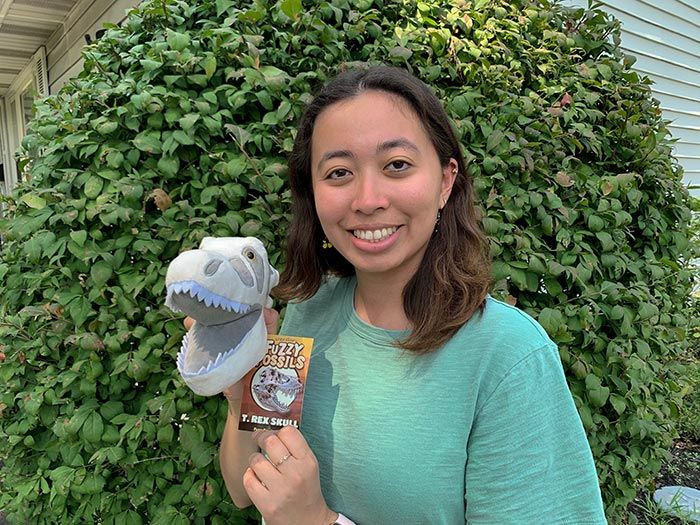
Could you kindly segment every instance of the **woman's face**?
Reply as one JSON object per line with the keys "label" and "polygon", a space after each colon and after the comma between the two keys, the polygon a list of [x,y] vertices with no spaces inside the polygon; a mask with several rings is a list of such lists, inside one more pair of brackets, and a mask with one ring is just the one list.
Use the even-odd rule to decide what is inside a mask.
{"label": "woman's face", "polygon": [[382,274],[407,281],[416,271],[435,227],[437,213],[448,199],[455,177],[457,162],[453,159],[445,166],[441,166],[438,155],[418,117],[408,103],[399,97],[380,91],[366,91],[352,98],[333,104],[321,112],[316,121],[312,137],[311,171],[316,210],[326,236],[338,251],[355,267],[357,274]]}

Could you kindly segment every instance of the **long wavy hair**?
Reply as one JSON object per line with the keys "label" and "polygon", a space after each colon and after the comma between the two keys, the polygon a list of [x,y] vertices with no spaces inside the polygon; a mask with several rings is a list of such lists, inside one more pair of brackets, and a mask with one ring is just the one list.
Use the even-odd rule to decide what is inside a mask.
{"label": "long wavy hair", "polygon": [[327,275],[354,276],[355,268],[335,249],[322,249],[324,234],[315,209],[311,172],[311,147],[315,122],[323,110],[336,103],[354,97],[367,90],[377,90],[401,97],[413,108],[436,150],[442,166],[447,166],[452,158],[458,162],[458,172],[449,200],[442,210],[439,225],[430,240],[418,269],[403,290],[403,307],[414,328],[407,338],[396,343],[398,347],[420,354],[438,349],[483,306],[490,283],[490,266],[487,243],[473,199],[473,184],[466,172],[465,162],[456,136],[448,117],[438,98],[424,83],[403,69],[385,66],[374,66],[366,68],[346,70],[328,82],[308,105],[300,121],[298,132],[289,161],[289,172],[292,197],[292,216],[286,243],[287,262],[278,287],[274,291],[277,297],[287,300],[306,300],[314,295]]}

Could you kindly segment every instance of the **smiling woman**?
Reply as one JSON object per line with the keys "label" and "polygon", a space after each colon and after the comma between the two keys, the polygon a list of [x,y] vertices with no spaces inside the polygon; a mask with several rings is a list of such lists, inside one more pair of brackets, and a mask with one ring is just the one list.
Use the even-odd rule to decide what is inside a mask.
{"label": "smiling woman", "polygon": [[[362,290],[380,290],[385,299],[393,290],[393,307],[382,309],[387,318],[384,328],[411,328],[410,333],[397,344],[419,354],[441,346],[481,307],[489,285],[490,273],[486,243],[473,202],[473,189],[459,145],[441,103],[423,83],[400,69],[377,68],[364,71],[349,71],[336,77],[311,103],[302,118],[290,162],[290,185],[294,196],[288,240],[288,263],[276,294],[287,299],[308,299],[317,291],[325,275],[354,276],[358,270],[382,286],[361,286],[356,298],[361,309],[366,308]],[[344,206],[352,209],[335,228],[321,222],[343,213],[336,203],[325,205],[327,199],[351,199]],[[340,244],[340,249],[322,250],[324,236]],[[442,307],[439,315],[425,307],[425,296]]]}
{"label": "smiling woman", "polygon": [[[312,183],[315,205],[321,226],[329,240],[352,265],[359,280],[376,282],[371,289],[396,290],[398,300],[405,285],[417,271],[435,227],[437,217],[449,198],[457,170],[457,161],[452,158],[443,167],[427,134],[414,111],[401,99],[382,91],[370,90],[329,107],[319,115],[314,130],[312,142]],[[384,309],[373,314],[365,313],[368,322],[391,329],[409,329],[411,324],[407,318],[383,321],[379,316],[392,312]],[[364,306],[366,301],[357,294],[356,301]],[[399,307],[394,313],[404,313]]]}
{"label": "smiling woman", "polygon": [[294,206],[287,247],[287,265],[276,294],[290,300],[282,333],[314,338],[301,430],[291,427],[254,434],[253,440],[235,430],[237,408],[232,402],[221,448],[221,466],[229,491],[237,505],[256,504],[268,525],[353,523],[459,524],[606,523],[592,457],[554,345],[542,328],[527,314],[488,297],[489,265],[463,157],[447,116],[431,89],[403,70],[383,67],[344,71],[321,90],[303,115],[289,167]]}

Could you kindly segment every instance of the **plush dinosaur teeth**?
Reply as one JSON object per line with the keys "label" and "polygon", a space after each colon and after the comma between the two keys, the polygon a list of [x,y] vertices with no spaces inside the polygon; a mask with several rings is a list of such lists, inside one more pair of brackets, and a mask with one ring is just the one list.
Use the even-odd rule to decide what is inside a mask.
{"label": "plush dinosaur teeth", "polygon": [[[220,353],[214,361],[210,361],[207,365],[202,366],[196,373],[195,375],[200,375],[211,371],[219,366],[239,348],[240,344],[231,348],[225,352]],[[182,341],[180,350],[177,355],[177,359],[176,359],[178,368],[181,372],[185,370],[185,359],[188,349],[187,335],[185,335]]]}
{"label": "plush dinosaur teeth", "polygon": [[[247,313],[251,310],[251,305],[228,299],[206,289],[194,281],[181,281],[168,285],[166,300],[166,305],[174,309],[172,299],[174,294],[187,294],[192,298],[203,303],[208,307],[214,307],[237,313]],[[181,311],[181,309],[176,310]]]}

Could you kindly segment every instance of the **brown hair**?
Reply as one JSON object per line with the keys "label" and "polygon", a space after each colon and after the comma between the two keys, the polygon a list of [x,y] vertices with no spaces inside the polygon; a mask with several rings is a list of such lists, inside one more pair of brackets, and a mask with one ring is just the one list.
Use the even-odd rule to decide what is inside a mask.
{"label": "brown hair", "polygon": [[414,110],[427,132],[444,168],[453,157],[458,163],[458,173],[449,199],[441,214],[440,223],[430,241],[417,271],[403,289],[403,304],[406,315],[413,325],[412,333],[396,346],[417,353],[425,353],[439,348],[483,306],[490,282],[490,267],[487,241],[481,230],[479,217],[473,201],[473,184],[465,169],[465,162],[457,139],[448,117],[439,100],[425,84],[405,70],[384,66],[375,66],[362,69],[353,69],[342,72],[328,83],[309,104],[301,118],[289,165],[290,183],[292,194],[292,219],[289,227],[286,248],[287,264],[274,295],[287,300],[302,300],[313,297],[327,274],[352,276],[355,268],[335,249],[325,250],[321,248],[324,235],[315,209],[311,175],[311,142],[316,119],[323,110],[340,101],[351,98],[367,90],[377,90],[401,97]]}

